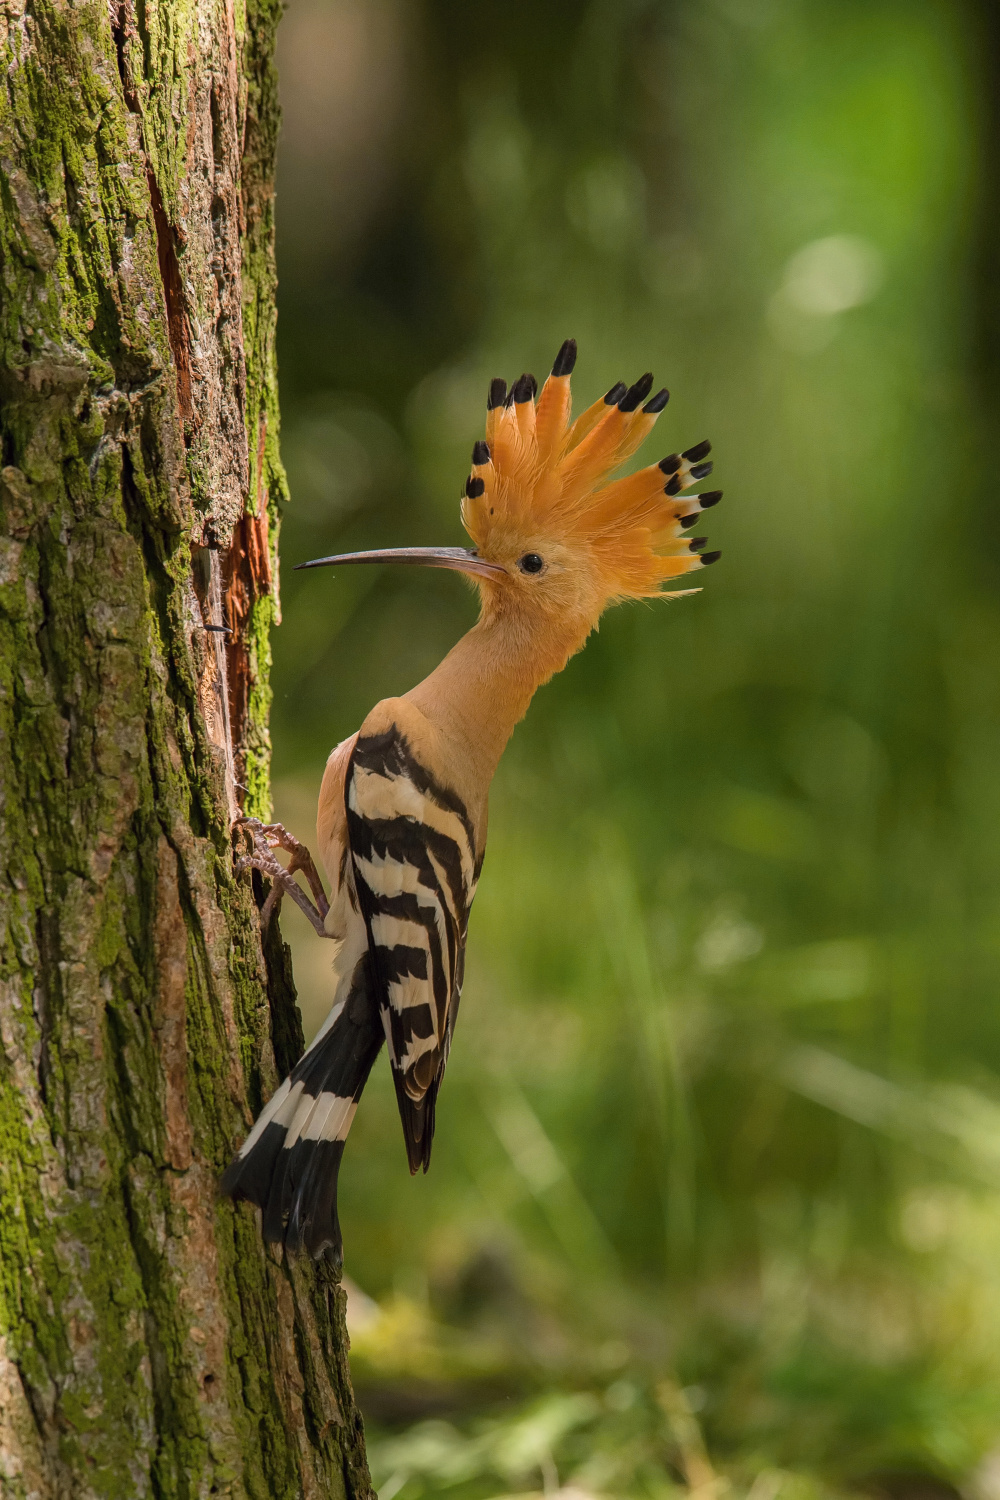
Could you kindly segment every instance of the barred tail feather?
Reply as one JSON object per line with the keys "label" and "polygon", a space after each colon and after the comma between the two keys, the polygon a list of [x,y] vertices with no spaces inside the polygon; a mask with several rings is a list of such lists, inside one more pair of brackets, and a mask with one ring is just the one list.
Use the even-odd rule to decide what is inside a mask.
{"label": "barred tail feather", "polygon": [[343,1257],[337,1206],[337,1185],[343,1149],[359,1099],[385,1037],[379,1010],[371,991],[368,954],[363,955],[355,967],[347,997],[262,1112],[248,1138],[222,1179],[221,1192],[261,1207],[264,1240],[284,1243],[289,1250],[305,1249],[316,1259],[328,1250],[339,1265]]}
{"label": "barred tail feather", "polygon": [[431,1084],[422,1098],[416,1101],[407,1093],[402,1076],[394,1070],[394,1080],[398,1105],[402,1122],[410,1172],[415,1175],[421,1168],[426,1173],[429,1167],[435,1128],[436,1100],[440,1084],[440,1074]]}

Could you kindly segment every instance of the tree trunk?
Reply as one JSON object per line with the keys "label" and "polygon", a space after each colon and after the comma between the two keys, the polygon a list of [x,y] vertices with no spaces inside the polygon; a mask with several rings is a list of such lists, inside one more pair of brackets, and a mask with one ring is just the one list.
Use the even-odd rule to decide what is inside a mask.
{"label": "tree trunk", "polygon": [[347,1373],[343,1294],[329,1269],[264,1251],[254,1211],[218,1200],[217,1178],[261,1103],[302,1047],[286,951],[275,933],[263,954],[253,887],[233,874],[232,815],[267,813],[269,627],[276,611],[276,503],[284,485],[277,451],[271,179],[278,117],[272,51],[281,0],[110,0],[7,0],[0,120],[0,800],[2,972],[0,976],[0,1494],[5,1497],[370,1495],[363,1436]]}

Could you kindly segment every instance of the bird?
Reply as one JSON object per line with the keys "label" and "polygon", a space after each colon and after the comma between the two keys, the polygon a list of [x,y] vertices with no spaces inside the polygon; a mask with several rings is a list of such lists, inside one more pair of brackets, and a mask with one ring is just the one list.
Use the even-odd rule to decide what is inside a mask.
{"label": "bird", "polygon": [[[707,440],[621,478],[611,477],[649,435],[670,397],[665,387],[651,396],[653,376],[617,383],[573,420],[570,387],[578,345],[565,340],[540,391],[531,374],[489,384],[485,438],[476,441],[459,509],[473,546],[389,548],[317,558],[299,567],[404,564],[457,570],[472,580],[479,593],[479,619],[428,676],[407,693],[377,703],[357,732],[330,752],[316,814],[318,847],[331,887],[330,901],[308,849],[280,825],[244,818],[249,850],[238,867],[259,869],[273,881],[261,918],[265,922],[285,893],[298,903],[321,936],[335,940],[333,1007],[312,1043],[267,1104],[221,1180],[222,1192],[260,1207],[263,1239],[343,1263],[336,1191],[343,1149],[363,1089],[383,1042],[387,1047],[411,1174],[429,1168],[438,1097],[455,1030],[463,981],[469,917],[485,854],[489,789],[503,750],[535,693],[580,650],[607,607],[622,601],[696,593],[664,590],[661,585],[715,563],[721,554],[689,534],[698,517],[722,498],[722,492],[687,493],[712,471]],[[286,868],[275,856],[279,847],[291,854]],[[305,874],[312,900],[294,877]]]}

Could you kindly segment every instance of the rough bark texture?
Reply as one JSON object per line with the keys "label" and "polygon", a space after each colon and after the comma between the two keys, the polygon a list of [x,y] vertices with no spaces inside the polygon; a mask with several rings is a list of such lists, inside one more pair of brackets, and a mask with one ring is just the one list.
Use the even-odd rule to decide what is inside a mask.
{"label": "rough bark texture", "polygon": [[370,1485],[346,1364],[343,1295],[328,1271],[264,1252],[253,1211],[217,1199],[217,1174],[301,1041],[286,955],[277,936],[264,956],[251,884],[234,879],[230,827],[235,810],[267,812],[268,630],[276,609],[276,502],[282,491],[273,360],[272,172],[277,120],[272,53],[280,0],[170,0],[9,0],[2,21],[6,86],[0,94],[0,866],[0,1485],[2,1497],[369,1495]]}

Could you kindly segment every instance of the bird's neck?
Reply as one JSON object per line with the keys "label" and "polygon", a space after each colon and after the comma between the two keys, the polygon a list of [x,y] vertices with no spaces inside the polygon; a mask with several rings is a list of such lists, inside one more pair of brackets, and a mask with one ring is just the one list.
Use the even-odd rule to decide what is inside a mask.
{"label": "bird's neck", "polygon": [[530,619],[494,616],[481,619],[456,645],[432,673],[406,695],[466,760],[467,769],[486,790],[513,729],[525,714],[536,689],[560,670],[586,638],[587,628],[564,628],[561,633],[537,626]]}

